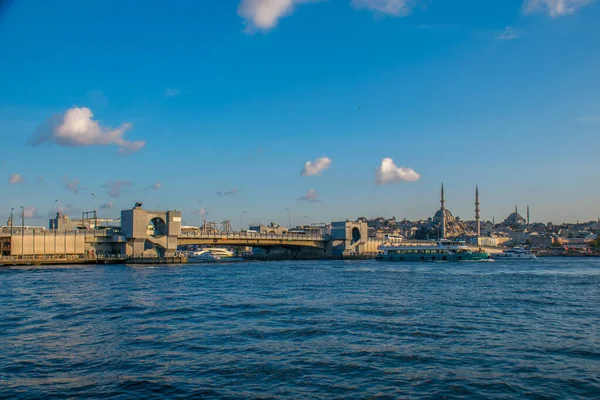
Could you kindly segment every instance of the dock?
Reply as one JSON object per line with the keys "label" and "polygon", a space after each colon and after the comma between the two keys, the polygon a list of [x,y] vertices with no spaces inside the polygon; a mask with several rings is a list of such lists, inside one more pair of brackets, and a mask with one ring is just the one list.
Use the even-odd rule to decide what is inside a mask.
{"label": "dock", "polygon": [[172,257],[129,257],[125,256],[103,257],[80,257],[76,256],[58,257],[28,257],[0,256],[0,267],[22,266],[63,265],[89,265],[122,264],[183,264],[187,263],[187,258],[178,256]]}

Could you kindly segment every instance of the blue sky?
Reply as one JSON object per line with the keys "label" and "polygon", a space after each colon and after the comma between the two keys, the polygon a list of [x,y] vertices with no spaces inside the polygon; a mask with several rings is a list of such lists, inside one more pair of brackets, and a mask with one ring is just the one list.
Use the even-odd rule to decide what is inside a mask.
{"label": "blue sky", "polygon": [[[501,220],[518,204],[523,211],[529,203],[533,220],[559,222],[598,218],[600,167],[600,2],[591,0],[410,0],[350,0],[304,1],[283,0],[165,1],[62,0],[57,2],[15,0],[0,14],[0,188],[0,220],[5,223],[11,208],[28,207],[29,223],[41,223],[56,206],[76,214],[105,204],[100,214],[113,217],[140,200],[146,208],[182,209],[186,224],[199,224],[202,205],[211,220],[231,219],[236,228],[244,210],[244,222],[287,223],[287,206],[295,223],[380,216],[415,219],[430,217],[439,206],[439,184],[444,181],[448,208],[464,219],[473,219],[474,186],[480,184],[483,218]],[[385,158],[394,160],[388,166],[376,173]],[[309,160],[312,174],[300,174]]]}

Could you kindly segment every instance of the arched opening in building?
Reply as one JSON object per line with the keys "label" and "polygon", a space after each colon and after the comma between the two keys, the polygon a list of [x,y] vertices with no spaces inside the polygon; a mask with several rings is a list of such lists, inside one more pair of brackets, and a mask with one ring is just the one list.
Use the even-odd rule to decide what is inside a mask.
{"label": "arched opening in building", "polygon": [[150,222],[149,229],[149,234],[152,236],[162,236],[167,235],[168,231],[167,226],[165,222],[162,218],[158,217],[154,217]]}
{"label": "arched opening in building", "polygon": [[355,243],[360,241],[361,239],[361,235],[360,230],[358,227],[354,227],[353,229],[352,227],[352,243]]}

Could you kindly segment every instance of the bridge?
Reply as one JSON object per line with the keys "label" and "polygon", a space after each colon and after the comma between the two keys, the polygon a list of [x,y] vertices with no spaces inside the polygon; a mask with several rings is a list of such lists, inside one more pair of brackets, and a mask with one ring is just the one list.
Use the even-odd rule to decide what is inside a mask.
{"label": "bridge", "polygon": [[330,240],[330,235],[298,234],[283,234],[263,233],[233,232],[228,233],[208,232],[186,232],[180,234],[177,239],[178,245],[214,245],[259,247],[306,248],[319,249],[325,251]]}
{"label": "bridge", "polygon": [[282,250],[286,250],[294,253],[331,254],[335,252],[354,254],[363,253],[368,242],[368,231],[366,222],[334,222],[330,233],[325,234],[246,232],[190,230],[182,230],[182,211],[174,211],[145,210],[139,202],[131,209],[121,211],[120,226],[99,228],[87,219],[70,222],[67,216],[57,214],[56,218],[50,220],[51,231],[40,227],[9,227],[0,233],[0,256],[48,256],[57,257],[71,255],[94,257],[120,255],[131,257],[148,257],[153,256],[172,257],[178,254],[178,246],[192,245],[207,246],[228,246],[260,248],[268,252]]}
{"label": "bridge", "polygon": [[[29,255],[34,256],[82,255],[92,253],[96,255],[107,254],[127,254],[131,256],[140,255],[142,252],[129,254],[126,249],[128,238],[119,228],[79,230],[49,230],[42,228],[21,229],[20,227],[8,228],[0,228],[0,256],[16,255],[21,256]],[[223,246],[244,246],[269,249],[278,247],[291,250],[326,251],[331,240],[329,235],[299,234],[283,234],[236,232],[203,232],[180,232],[174,235],[157,234],[153,235],[146,233],[141,240],[163,249],[173,249],[173,255],[179,245]]]}

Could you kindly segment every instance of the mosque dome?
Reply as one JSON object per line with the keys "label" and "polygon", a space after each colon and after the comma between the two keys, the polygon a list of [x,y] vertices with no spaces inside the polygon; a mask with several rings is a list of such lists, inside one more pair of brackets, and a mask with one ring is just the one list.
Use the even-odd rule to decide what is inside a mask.
{"label": "mosque dome", "polygon": [[517,210],[514,210],[516,211],[512,213],[504,220],[503,224],[508,225],[522,225],[526,223],[526,220],[519,214]]}
{"label": "mosque dome", "polygon": [[[434,214],[433,221],[435,223],[441,223],[442,221],[442,210],[440,209]],[[452,213],[447,209],[444,210],[446,223],[453,221],[455,219]]]}

